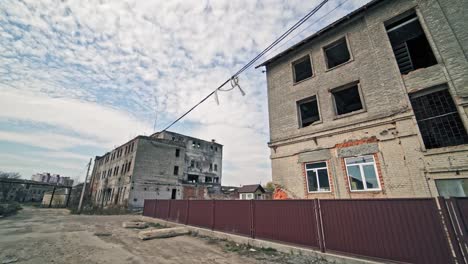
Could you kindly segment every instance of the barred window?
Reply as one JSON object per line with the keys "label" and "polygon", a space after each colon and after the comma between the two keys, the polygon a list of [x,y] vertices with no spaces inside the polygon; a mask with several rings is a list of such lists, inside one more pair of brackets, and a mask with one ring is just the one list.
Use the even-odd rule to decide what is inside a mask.
{"label": "barred window", "polygon": [[417,93],[410,96],[411,102],[424,143],[425,147],[428,149],[459,145],[468,143],[468,136],[453,100],[448,90],[442,86],[443,89],[439,89],[428,92]]}

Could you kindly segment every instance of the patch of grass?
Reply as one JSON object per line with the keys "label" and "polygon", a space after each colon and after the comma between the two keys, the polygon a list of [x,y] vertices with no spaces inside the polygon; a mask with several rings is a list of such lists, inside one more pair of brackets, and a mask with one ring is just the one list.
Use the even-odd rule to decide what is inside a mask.
{"label": "patch of grass", "polygon": [[22,209],[22,208],[19,203],[14,202],[12,203],[0,203],[0,216],[4,217],[16,214],[18,211]]}
{"label": "patch of grass", "polygon": [[[125,207],[113,207],[109,208],[93,207],[85,207],[81,210],[81,214],[90,215],[119,215],[132,214],[132,211],[128,209]],[[71,214],[79,214],[78,209],[75,207],[69,209]]]}

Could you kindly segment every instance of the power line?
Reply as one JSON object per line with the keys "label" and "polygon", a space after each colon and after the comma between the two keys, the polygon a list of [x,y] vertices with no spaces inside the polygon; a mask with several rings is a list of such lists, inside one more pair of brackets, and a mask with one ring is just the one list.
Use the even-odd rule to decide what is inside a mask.
{"label": "power line", "polygon": [[228,79],[211,92],[205,97],[191,108],[182,115],[167,126],[160,132],[163,132],[167,130],[183,118],[201,104],[223,87],[225,85],[232,80],[249,68],[275,46],[300,26],[325,5],[329,0],[324,0],[320,3],[313,9],[297,22],[290,28],[274,41],[266,48]]}
{"label": "power line", "polygon": [[331,10],[319,18],[314,21],[309,25],[299,32],[290,38],[270,52],[269,52],[270,54],[273,53],[288,43],[309,28],[314,25],[333,12],[346,3],[349,0],[345,0],[339,4]]}

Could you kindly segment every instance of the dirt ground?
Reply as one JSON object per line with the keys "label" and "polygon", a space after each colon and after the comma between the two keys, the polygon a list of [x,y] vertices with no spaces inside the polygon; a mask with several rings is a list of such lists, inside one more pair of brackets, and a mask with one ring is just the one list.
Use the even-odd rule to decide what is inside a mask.
{"label": "dirt ground", "polygon": [[164,239],[141,241],[137,236],[139,230],[122,228],[122,221],[138,220],[139,216],[126,215],[108,216],[70,215],[66,209],[45,209],[26,207],[16,215],[0,219],[0,263],[136,263],[195,263],[218,264],[229,263],[236,264],[265,263],[327,263],[320,260],[315,260],[299,256],[295,257],[269,250],[253,249],[223,241],[216,241],[211,239],[191,236],[182,236]]}

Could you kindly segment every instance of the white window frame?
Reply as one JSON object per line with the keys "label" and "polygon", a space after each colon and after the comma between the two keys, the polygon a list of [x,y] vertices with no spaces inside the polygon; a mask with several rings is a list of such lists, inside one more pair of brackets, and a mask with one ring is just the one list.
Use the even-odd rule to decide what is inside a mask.
{"label": "white window frame", "polygon": [[[346,170],[346,174],[348,178],[348,183],[350,192],[364,192],[381,191],[380,175],[379,175],[376,164],[374,155],[361,155],[363,156],[359,156],[349,157],[344,159],[345,163]],[[359,166],[360,171],[363,181],[364,190],[353,190],[351,186],[351,180],[348,171],[348,166]],[[377,178],[378,188],[370,188],[372,189],[367,188],[367,184],[363,168],[366,165],[373,165],[376,177]],[[373,162],[368,162],[348,165],[346,160],[353,158],[365,157],[368,156],[372,157]]]}
{"label": "white window frame", "polygon": [[[329,173],[328,162],[326,161],[317,161],[313,162],[308,162],[304,164],[305,173],[307,188],[307,192],[310,193],[330,193],[332,192],[331,187],[330,175]],[[326,169],[327,173],[328,182],[329,184],[330,190],[326,191],[322,190],[320,190],[320,184],[317,170],[321,170],[319,169]],[[318,191],[308,191],[310,190],[309,186],[309,182],[307,172],[309,171],[315,171],[315,175],[318,185]],[[327,166],[318,168],[307,169],[307,165],[310,164],[322,163],[325,162]]]}

